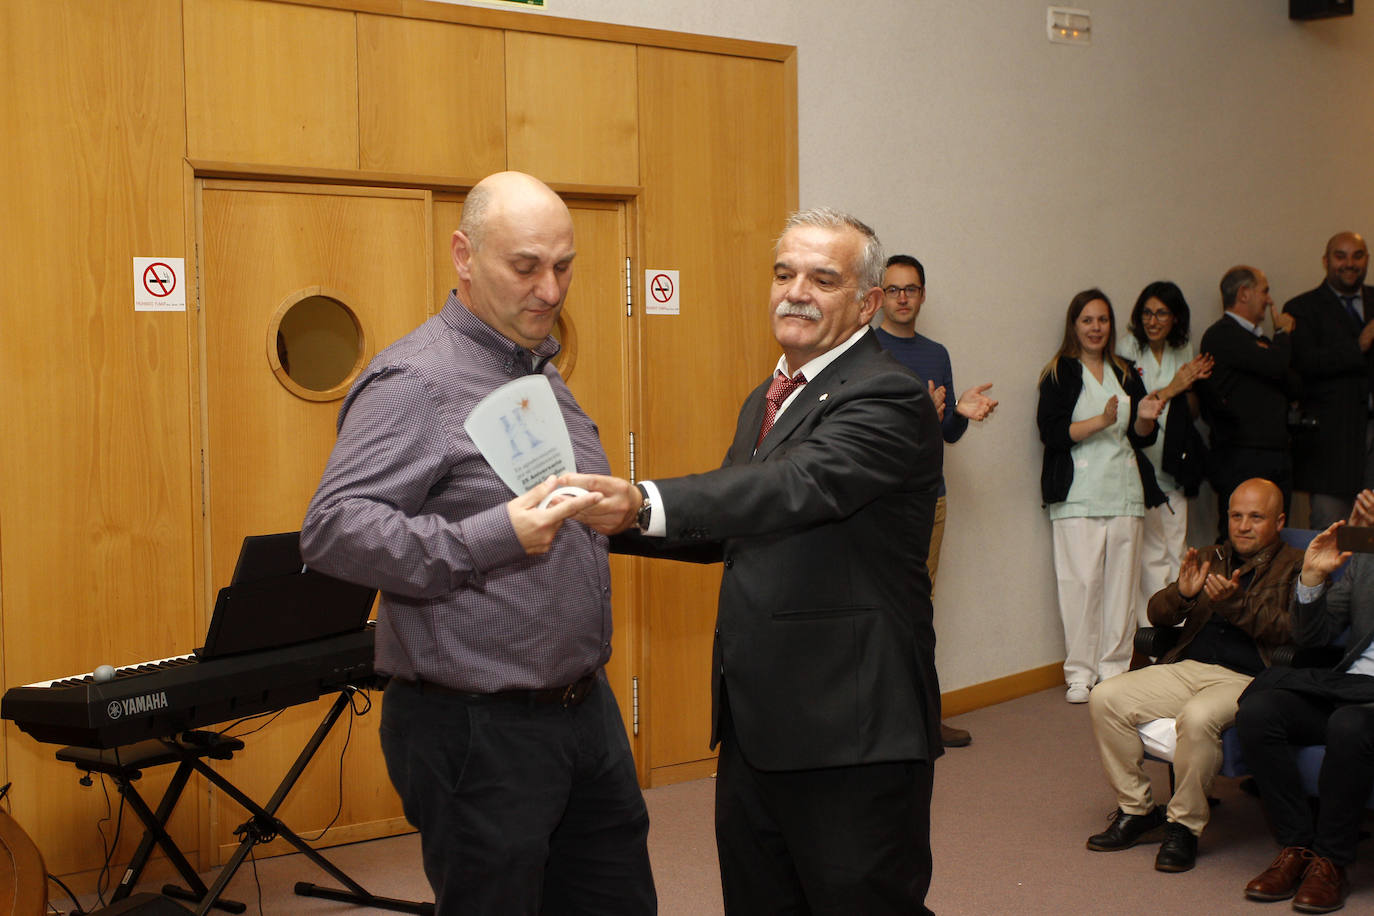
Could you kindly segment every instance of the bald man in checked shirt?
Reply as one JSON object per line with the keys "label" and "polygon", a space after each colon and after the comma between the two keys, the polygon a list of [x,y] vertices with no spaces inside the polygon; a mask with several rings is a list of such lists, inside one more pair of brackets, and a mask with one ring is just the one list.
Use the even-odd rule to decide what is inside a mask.
{"label": "bald man in checked shirt", "polygon": [[556,483],[551,479],[515,499],[462,428],[469,413],[492,390],[527,373],[542,373],[551,384],[582,473],[610,472],[595,429],[550,361],[560,347],[551,334],[572,278],[573,226],[567,208],[547,186],[528,175],[509,171],[484,178],[470,193],[451,247],[459,280],[440,313],[376,356],[351,389],[339,414],[337,442],[301,529],[305,562],[334,576],[381,589],[375,668],[388,677],[380,734],[386,765],[409,819],[420,831],[424,864],[440,914],[652,914],[656,903],[646,844],[648,817],[618,707],[602,670],[612,651],[607,538],[570,518],[603,498],[594,493],[539,507]]}

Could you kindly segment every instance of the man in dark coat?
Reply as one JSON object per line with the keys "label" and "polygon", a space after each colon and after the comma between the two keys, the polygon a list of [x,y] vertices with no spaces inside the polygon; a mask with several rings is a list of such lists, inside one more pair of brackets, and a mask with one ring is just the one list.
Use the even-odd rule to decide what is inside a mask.
{"label": "man in dark coat", "polygon": [[[1255,268],[1241,265],[1227,271],[1220,283],[1224,315],[1203,334],[1199,350],[1215,357],[1212,377],[1196,382],[1203,415],[1211,430],[1211,463],[1209,478],[1217,497],[1220,539],[1226,538],[1226,512],[1231,492],[1243,481],[1257,476],[1275,483],[1283,493],[1285,515],[1289,509],[1292,487],[1290,444],[1287,422],[1288,403],[1296,395],[1297,377],[1290,367],[1294,318],[1274,307],[1265,273]],[[1274,330],[1272,338],[1264,334],[1263,322],[1266,312],[1270,313]]]}
{"label": "man in dark coat", "polygon": [[1366,467],[1369,448],[1371,392],[1374,388],[1374,319],[1374,287],[1364,286],[1368,262],[1367,245],[1361,236],[1353,232],[1341,232],[1329,239],[1323,258],[1327,278],[1320,286],[1289,301],[1283,309],[1298,320],[1292,336],[1292,365],[1301,378],[1300,417],[1293,439],[1294,488],[1311,494],[1311,527],[1320,530],[1350,514],[1356,492],[1371,482]]}
{"label": "man in dark coat", "polygon": [[637,528],[612,540],[612,550],[723,564],[712,668],[714,714],[712,746],[720,745],[716,800],[716,832],[726,914],[807,913],[817,916],[921,916],[930,879],[929,810],[934,762],[942,750],[927,554],[942,463],[942,431],[925,383],[880,348],[869,324],[883,297],[881,246],[869,227],[842,213],[820,208],[793,215],[778,242],[769,302],[774,335],[783,353],[771,377],[746,397],[723,466],[704,473],[632,484],[612,478],[570,473],[559,480],[607,494],[581,518],[607,534]]}

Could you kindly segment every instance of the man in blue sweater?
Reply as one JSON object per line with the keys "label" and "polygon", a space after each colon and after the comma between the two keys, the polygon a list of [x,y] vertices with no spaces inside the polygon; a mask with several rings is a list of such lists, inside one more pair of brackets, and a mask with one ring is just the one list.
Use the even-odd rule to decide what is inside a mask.
{"label": "man in blue sweater", "polygon": [[[998,404],[986,395],[990,383],[971,388],[960,395],[952,406],[947,404],[948,393],[954,390],[951,362],[945,347],[915,331],[915,321],[925,300],[925,278],[923,265],[912,256],[900,254],[888,257],[883,282],[883,321],[875,333],[881,345],[896,359],[927,382],[940,414],[944,442],[955,443],[964,433],[970,420],[982,421]],[[946,490],[943,477],[940,482],[927,564],[933,589],[937,572],[946,514]],[[941,723],[943,745],[949,747],[967,746],[971,741],[970,733]]]}

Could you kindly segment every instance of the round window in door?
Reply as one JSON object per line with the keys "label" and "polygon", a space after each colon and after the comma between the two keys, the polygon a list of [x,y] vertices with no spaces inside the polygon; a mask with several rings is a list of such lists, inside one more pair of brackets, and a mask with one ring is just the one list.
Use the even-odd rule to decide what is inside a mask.
{"label": "round window in door", "polygon": [[267,331],[267,357],[273,372],[280,383],[299,398],[316,401],[341,399],[365,364],[365,335],[356,314],[344,302],[340,294],[319,286],[296,291],[285,298],[274,314]]}

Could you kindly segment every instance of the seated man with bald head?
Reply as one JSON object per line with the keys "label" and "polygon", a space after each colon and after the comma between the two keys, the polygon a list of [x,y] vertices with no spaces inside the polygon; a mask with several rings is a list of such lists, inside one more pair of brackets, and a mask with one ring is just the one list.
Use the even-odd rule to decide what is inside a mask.
{"label": "seated man with bald head", "polygon": [[[1227,543],[1185,553],[1178,580],[1155,594],[1148,604],[1149,621],[1160,628],[1183,624],[1176,646],[1155,665],[1110,678],[1093,689],[1089,703],[1094,732],[1107,777],[1117,795],[1118,807],[1107,830],[1087,839],[1088,850],[1119,851],[1164,832],[1154,868],[1167,872],[1187,871],[1195,864],[1198,837],[1209,819],[1208,791],[1222,760],[1220,733],[1234,723],[1239,698],[1254,676],[1269,665],[1272,649],[1291,642],[1289,607],[1303,559],[1302,552],[1281,542],[1279,534],[1285,523],[1282,494],[1276,484],[1254,477],[1241,483],[1230,496]],[[1152,800],[1150,780],[1143,770],[1143,746],[1137,727],[1160,717],[1176,719],[1175,790],[1165,812]]]}

